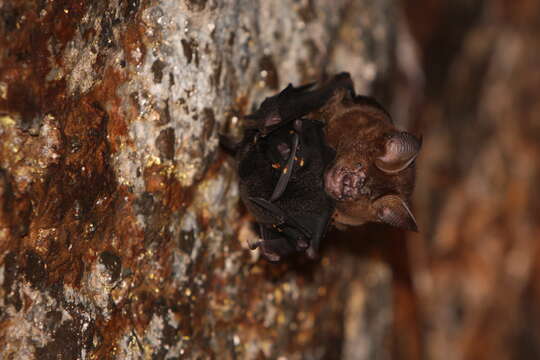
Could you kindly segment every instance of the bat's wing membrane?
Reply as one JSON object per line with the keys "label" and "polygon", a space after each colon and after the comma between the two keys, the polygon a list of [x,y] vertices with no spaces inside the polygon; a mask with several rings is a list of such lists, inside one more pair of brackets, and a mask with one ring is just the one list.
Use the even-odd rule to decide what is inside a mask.
{"label": "bat's wing membrane", "polygon": [[285,211],[274,204],[262,198],[256,198],[252,197],[248,199],[262,209],[264,209],[269,214],[274,217],[276,221],[274,225],[278,226],[287,226],[295,228],[299,230],[305,237],[310,238],[312,237],[312,232],[303,225],[287,214]]}
{"label": "bat's wing membrane", "polygon": [[289,182],[293,172],[293,168],[299,143],[299,137],[297,134],[293,134],[293,142],[291,151],[287,163],[283,169],[280,177],[275,187],[270,200],[272,202],[278,199],[282,195],[286,188]]}
{"label": "bat's wing membrane", "polygon": [[342,73],[337,75],[329,82],[320,88],[312,90],[310,90],[316,83],[312,83],[298,87],[294,87],[290,84],[282,91],[276,95],[265,99],[257,111],[250,115],[246,116],[248,123],[247,127],[252,128],[257,128],[263,137],[289,122],[303,117],[310,113],[319,109],[326,104],[333,95],[337,89],[346,89],[354,95],[354,90],[352,81],[348,73]]}

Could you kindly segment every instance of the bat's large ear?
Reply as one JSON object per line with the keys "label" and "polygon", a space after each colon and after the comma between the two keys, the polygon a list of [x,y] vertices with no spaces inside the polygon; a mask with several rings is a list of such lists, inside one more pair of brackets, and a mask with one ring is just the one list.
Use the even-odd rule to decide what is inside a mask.
{"label": "bat's large ear", "polygon": [[415,218],[407,205],[398,195],[387,195],[380,198],[373,203],[372,206],[379,221],[394,227],[417,232],[418,229]]}
{"label": "bat's large ear", "polygon": [[384,154],[375,159],[375,166],[385,173],[392,174],[398,173],[406,168],[416,159],[422,144],[422,140],[407,132],[398,132],[387,137],[384,149]]}

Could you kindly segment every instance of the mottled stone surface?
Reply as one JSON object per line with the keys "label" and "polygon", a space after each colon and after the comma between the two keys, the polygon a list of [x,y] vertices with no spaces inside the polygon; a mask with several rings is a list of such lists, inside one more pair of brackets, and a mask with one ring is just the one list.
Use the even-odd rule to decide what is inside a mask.
{"label": "mottled stone surface", "polygon": [[328,246],[320,262],[295,261],[291,264],[270,265],[246,248],[246,218],[238,199],[236,178],[231,160],[218,149],[218,132],[241,133],[241,117],[268,95],[288,84],[314,80],[333,72],[347,70],[353,74],[359,90],[369,91],[372,83],[389,71],[393,34],[393,3],[389,1],[308,0],[298,1],[133,0],[103,2],[98,1],[0,1],[0,344],[1,359],[169,359],[188,358],[259,359],[263,358],[312,359],[368,359],[387,358],[391,320],[391,273],[384,264],[361,261],[349,248]]}

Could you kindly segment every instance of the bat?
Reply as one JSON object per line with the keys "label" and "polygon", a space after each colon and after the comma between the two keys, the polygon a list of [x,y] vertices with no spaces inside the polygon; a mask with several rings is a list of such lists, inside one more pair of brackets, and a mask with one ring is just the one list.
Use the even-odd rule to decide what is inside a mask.
{"label": "bat", "polygon": [[313,257],[333,215],[334,205],[330,197],[324,192],[323,175],[324,170],[334,157],[333,151],[324,143],[323,123],[314,120],[304,119],[296,119],[280,125],[271,131],[267,129],[262,132],[258,130],[248,131],[237,153],[241,197],[247,208],[259,224],[261,240],[253,245],[253,248],[259,247],[263,255],[271,261],[278,261],[285,256],[304,251]]}
{"label": "bat", "polygon": [[376,221],[403,228],[416,230],[416,222],[407,204],[414,184],[414,161],[422,142],[410,134],[396,130],[387,112],[372,98],[355,95],[353,83],[347,72],[335,76],[321,87],[313,89],[314,83],[297,87],[290,85],[278,94],[265,100],[253,114],[246,117],[245,133],[242,142],[235,144],[225,137],[220,138],[221,144],[236,154],[241,198],[259,226],[261,239],[251,247],[261,249],[261,253],[270,261],[277,261],[296,252],[304,252],[310,257],[316,257],[320,243],[332,219],[337,226],[360,225],[369,221]]}
{"label": "bat", "polygon": [[[277,261],[296,252],[304,252],[311,257],[316,256],[321,240],[329,226],[334,209],[334,201],[324,192],[323,174],[325,169],[334,160],[334,152],[326,143],[324,139],[323,123],[314,119],[305,119],[305,115],[320,108],[333,94],[333,88],[323,87],[314,91],[309,91],[313,84],[297,87],[289,86],[275,96],[265,99],[257,111],[246,117],[247,122],[243,140],[238,144],[232,144],[228,138],[221,138],[221,144],[236,153],[241,198],[249,211],[254,217],[259,226],[261,240],[252,245],[253,249],[259,247],[263,255],[270,261]],[[348,84],[348,79],[344,78],[343,87],[352,87],[352,82]]]}
{"label": "bat", "polygon": [[[369,222],[377,222],[412,231],[418,231],[417,224],[409,205],[415,182],[415,162],[422,144],[422,139],[407,132],[398,130],[393,123],[388,112],[373,98],[355,95],[354,90],[337,86],[329,100],[311,115],[325,122],[325,139],[330,147],[336,152],[336,159],[325,172],[324,177],[325,190],[336,202],[334,224],[339,227],[356,226]],[[344,83],[343,74],[340,83]]]}

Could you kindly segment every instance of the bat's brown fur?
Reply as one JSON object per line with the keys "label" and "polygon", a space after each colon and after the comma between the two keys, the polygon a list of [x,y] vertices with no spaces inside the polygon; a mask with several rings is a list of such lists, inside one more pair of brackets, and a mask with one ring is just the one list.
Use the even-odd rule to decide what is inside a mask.
{"label": "bat's brown fur", "polygon": [[[348,89],[338,88],[328,103],[312,116],[326,121],[326,141],[336,152],[336,160],[325,173],[325,191],[336,200],[335,221],[337,225],[360,225],[367,222],[387,222],[384,212],[401,220],[390,225],[416,230],[416,224],[407,206],[414,187],[415,173],[414,164],[395,174],[389,174],[382,171],[374,164],[376,158],[384,155],[386,142],[388,137],[399,132],[393,124],[388,113],[373,100],[365,97],[355,97]],[[386,195],[395,195],[390,201],[376,202]]]}

